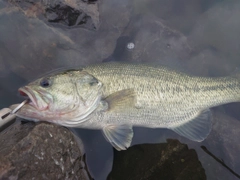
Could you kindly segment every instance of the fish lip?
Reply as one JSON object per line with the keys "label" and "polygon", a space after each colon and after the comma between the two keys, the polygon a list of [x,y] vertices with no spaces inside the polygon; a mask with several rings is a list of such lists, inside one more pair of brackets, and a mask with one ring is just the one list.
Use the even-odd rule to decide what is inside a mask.
{"label": "fish lip", "polygon": [[[18,89],[18,90],[22,96],[26,96],[25,95],[31,100],[26,104],[28,104],[32,106],[37,109],[42,111],[47,109],[48,107],[49,106],[45,106],[41,107],[39,106],[37,98],[33,90],[32,91],[29,87],[25,86],[26,87],[22,87]],[[36,93],[38,93],[37,91]]]}

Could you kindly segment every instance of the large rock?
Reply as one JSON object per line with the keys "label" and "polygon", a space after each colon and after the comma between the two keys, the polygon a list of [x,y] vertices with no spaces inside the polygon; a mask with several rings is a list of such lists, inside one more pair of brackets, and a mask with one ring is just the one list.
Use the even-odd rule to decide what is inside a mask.
{"label": "large rock", "polygon": [[163,179],[172,180],[190,180],[195,179],[202,180],[206,179],[205,172],[197,156],[196,152],[192,149],[188,149],[187,145],[183,144],[176,140],[168,140],[167,143],[159,144],[148,144],[138,145],[131,147],[126,151],[114,151],[114,157],[113,168],[111,172],[108,177],[109,180],[120,180],[124,179],[139,180],[144,180],[148,179],[155,180]]}
{"label": "large rock", "polygon": [[[187,37],[181,33],[167,26],[164,21],[156,17],[151,15],[144,16],[134,17],[131,22],[128,26],[123,33],[123,36],[119,38],[116,48],[112,56],[116,60],[122,61],[143,62],[151,62],[155,64],[159,63],[164,64],[169,64],[168,62],[178,63],[178,65],[186,61],[190,57],[193,50],[188,43]],[[134,48],[131,49],[127,48],[128,43],[134,43]]]}
{"label": "large rock", "polygon": [[227,64],[228,63],[234,63],[239,66],[240,47],[239,44],[240,38],[238,34],[240,30],[240,23],[239,19],[240,13],[240,2],[237,0],[233,0],[229,1],[223,1],[211,8],[200,16],[197,20],[193,30],[191,34],[190,38],[193,42],[198,48],[211,48],[218,52],[224,53],[222,55],[224,55],[225,61],[221,61],[220,58],[219,64],[223,63]]}
{"label": "large rock", "polygon": [[[172,28],[184,33],[188,33],[191,29],[199,15],[202,13],[203,9],[203,4],[205,0],[190,0],[192,1],[186,0],[135,0],[134,6],[135,12],[136,14],[140,14],[144,16],[146,16],[146,14],[153,14],[159,18],[157,19],[163,19],[166,24],[167,25]],[[207,0],[210,1],[214,1],[212,0]]]}
{"label": "large rock", "polygon": [[[32,80],[34,75],[39,75],[61,67],[76,67],[98,62],[110,56],[115,49],[116,41],[128,23],[130,18],[130,1],[126,1],[108,0],[97,3],[90,1],[84,3],[80,0],[75,0],[41,1],[37,2],[37,0],[31,1],[26,0],[24,1],[11,1],[11,3],[4,2],[0,2],[0,17],[1,21],[0,30],[0,74],[4,75],[7,73],[13,72],[27,80]],[[113,13],[115,16],[108,16]]]}
{"label": "large rock", "polygon": [[59,0],[55,1],[49,0],[43,1],[37,0],[33,0],[29,1],[27,0],[23,1],[13,0],[8,1],[21,9],[27,17],[33,17],[45,20],[46,23],[55,24],[61,25],[69,27],[82,27],[87,28],[93,30],[99,28],[99,16],[98,5],[96,1],[69,0]]}
{"label": "large rock", "polygon": [[240,168],[239,170],[240,163],[238,157],[237,159],[240,149],[239,138],[238,138],[240,134],[240,123],[238,119],[235,119],[231,117],[226,114],[219,112],[215,112],[214,115],[214,123],[212,131],[207,139],[206,143],[206,147],[216,156],[218,157],[231,169],[237,173],[240,174]]}
{"label": "large rock", "polygon": [[77,144],[71,132],[66,128],[51,124],[45,123],[36,124],[28,122],[30,123],[20,124],[18,123],[10,127],[0,134],[0,179],[75,179],[84,180],[91,179],[86,169],[85,162],[84,163],[85,158],[82,144]]}
{"label": "large rock", "polygon": [[[115,49],[116,41],[119,37],[129,22],[131,9],[131,2],[126,0],[119,1],[117,0],[106,0],[98,2],[90,0],[83,4],[82,0],[63,0],[49,1],[27,0],[20,1],[12,0],[0,1],[0,17],[1,21],[0,26],[0,74],[1,82],[0,86],[1,96],[0,109],[20,101],[16,92],[18,88],[28,81],[31,81],[55,69],[70,67],[79,68],[77,67],[100,62],[111,55]],[[76,25],[69,27],[61,23],[49,22],[45,19],[46,8],[50,9],[59,3],[67,7],[75,11],[79,11],[83,10],[85,14],[91,17],[91,22],[95,22],[96,29],[90,29],[86,26]],[[114,14],[114,16],[109,16],[109,14]]]}

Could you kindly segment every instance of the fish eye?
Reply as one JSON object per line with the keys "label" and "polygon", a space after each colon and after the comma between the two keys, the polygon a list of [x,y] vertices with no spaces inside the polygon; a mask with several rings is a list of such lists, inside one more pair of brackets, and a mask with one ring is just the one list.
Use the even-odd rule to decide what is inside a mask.
{"label": "fish eye", "polygon": [[50,86],[51,85],[51,81],[47,78],[45,78],[40,81],[40,86],[46,88]]}

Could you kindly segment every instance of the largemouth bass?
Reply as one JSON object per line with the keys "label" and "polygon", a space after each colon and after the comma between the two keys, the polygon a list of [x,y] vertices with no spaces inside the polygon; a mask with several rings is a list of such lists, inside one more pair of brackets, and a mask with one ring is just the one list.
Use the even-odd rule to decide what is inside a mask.
{"label": "largemouth bass", "polygon": [[175,71],[165,67],[157,66],[156,67],[142,64],[132,64],[111,62],[93,65],[88,66],[82,69],[70,70],[46,76],[35,81],[19,89],[20,94],[27,96],[31,100],[18,111],[16,115],[22,118],[36,121],[40,120],[54,123],[68,127],[74,127],[94,129],[101,129],[106,139],[118,150],[123,150],[129,147],[131,143],[133,135],[132,126],[139,126],[153,128],[168,128],[185,137],[194,141],[203,141],[210,134],[212,116],[209,108],[227,103],[240,101],[240,82],[238,78],[234,76],[213,78],[207,77],[198,77]]}

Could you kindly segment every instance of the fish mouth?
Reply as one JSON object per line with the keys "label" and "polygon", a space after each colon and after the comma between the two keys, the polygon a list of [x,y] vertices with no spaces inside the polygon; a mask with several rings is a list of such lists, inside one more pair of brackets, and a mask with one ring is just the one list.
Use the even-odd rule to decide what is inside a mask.
{"label": "fish mouth", "polygon": [[19,88],[18,91],[20,95],[28,98],[29,100],[29,102],[27,104],[37,109],[38,110],[43,111],[47,109],[48,109],[48,105],[44,100],[41,93],[38,92],[30,89],[29,87],[25,86],[26,87]]}

